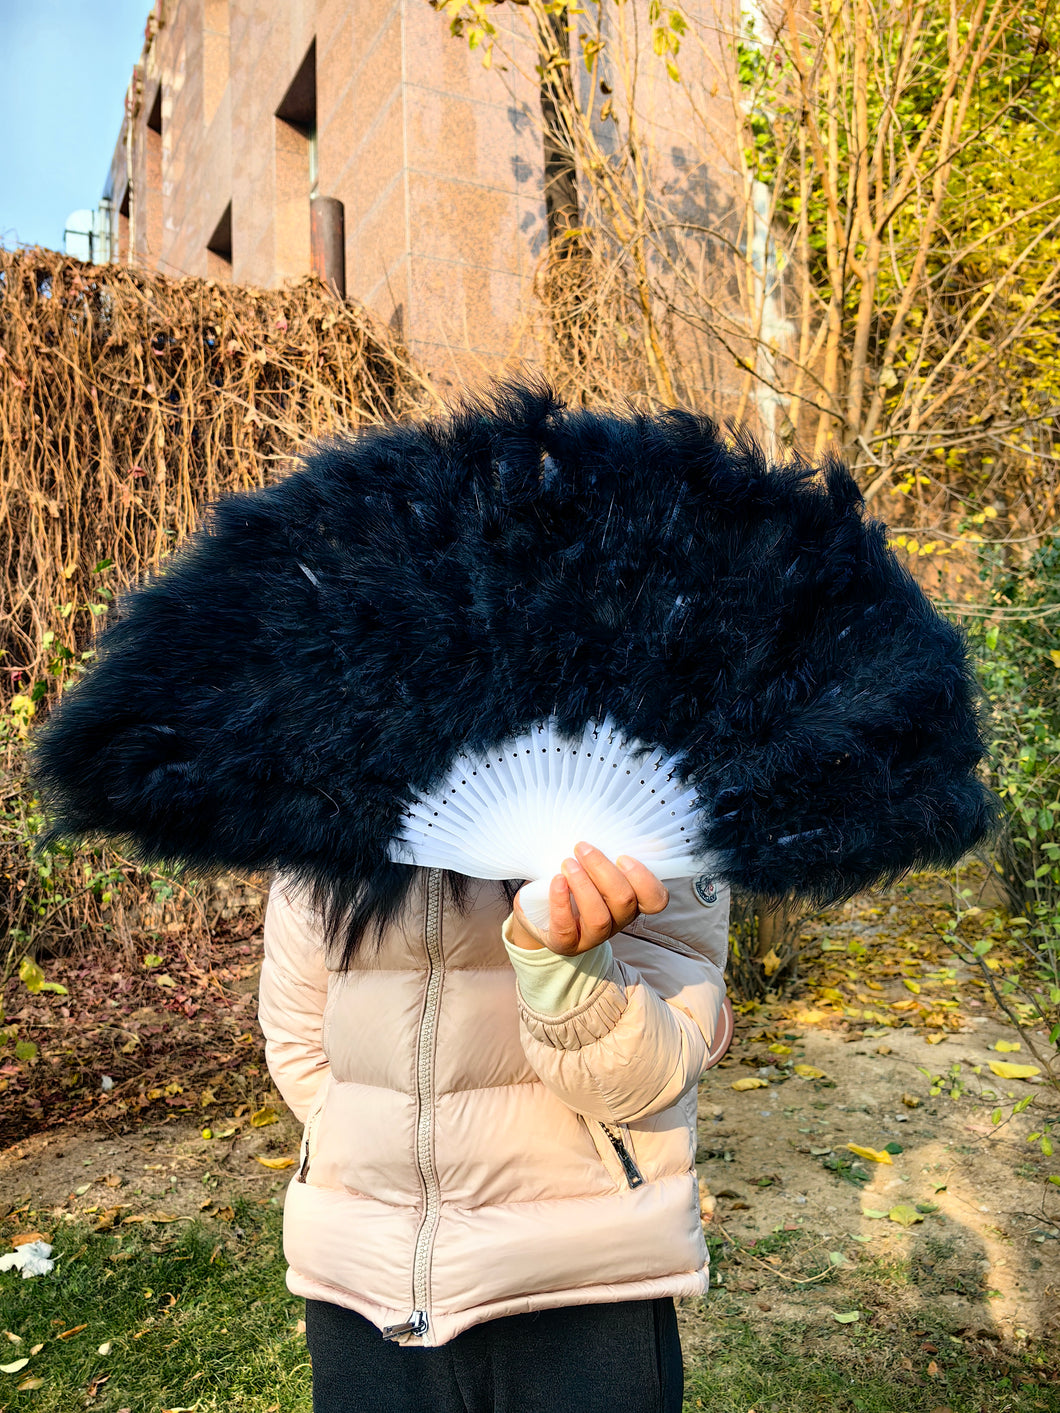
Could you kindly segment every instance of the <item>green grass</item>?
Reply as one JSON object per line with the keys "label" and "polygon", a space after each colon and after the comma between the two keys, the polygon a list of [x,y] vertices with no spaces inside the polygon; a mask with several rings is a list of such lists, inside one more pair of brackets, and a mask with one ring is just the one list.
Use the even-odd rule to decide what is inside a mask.
{"label": "green grass", "polygon": [[[0,1339],[0,1363],[12,1362],[43,1346],[22,1371],[0,1375],[0,1410],[23,1413],[68,1413],[80,1409],[158,1413],[176,1407],[202,1413],[310,1413],[310,1372],[304,1337],[297,1329],[303,1306],[285,1290],[278,1208],[239,1205],[232,1222],[133,1227],[97,1234],[81,1223],[60,1226],[52,1241],[60,1260],[53,1275],[24,1281],[14,1272],[0,1275],[0,1327],[21,1336],[20,1345]],[[1039,1351],[1007,1351],[960,1338],[921,1307],[913,1317],[901,1308],[916,1273],[866,1261],[852,1277],[841,1306],[862,1309],[862,1322],[839,1327],[827,1313],[806,1306],[801,1318],[763,1323],[750,1306],[721,1289],[690,1315],[698,1345],[687,1382],[686,1413],[929,1413],[937,1408],[966,1413],[1060,1413],[1060,1385]],[[795,1253],[801,1233],[778,1233],[757,1243],[754,1251]],[[944,1261],[950,1249],[940,1242],[928,1255]],[[86,1328],[62,1341],[57,1335],[84,1323]],[[26,1379],[41,1380],[40,1388],[18,1390]],[[939,1372],[926,1371],[933,1358]]]}
{"label": "green grass", "polygon": [[707,1299],[700,1327],[708,1332],[707,1347],[700,1350],[686,1381],[685,1413],[867,1413],[1060,1413],[1060,1389],[1055,1364],[1037,1351],[1008,1350],[959,1337],[923,1309],[896,1322],[875,1324],[873,1294],[885,1305],[889,1294],[870,1278],[861,1280],[858,1294],[835,1303],[845,1308],[861,1307],[862,1323],[840,1326],[827,1313],[806,1311],[807,1319],[779,1321],[768,1328],[750,1321],[738,1303],[724,1298]]}
{"label": "green grass", "polygon": [[[824,1413],[928,1413],[939,1408],[954,1413],[1055,1413],[1060,1409],[1060,1387],[1020,1383],[1020,1372],[1035,1373],[1034,1367],[988,1368],[979,1358],[963,1354],[957,1344],[944,1343],[937,1358],[941,1372],[933,1377],[903,1370],[894,1340],[873,1331],[846,1328],[807,1341],[805,1329],[789,1326],[767,1341],[746,1322],[735,1321],[724,1331],[708,1357],[703,1358],[686,1382],[686,1413]],[[921,1372],[927,1356],[921,1356]]]}
{"label": "green grass", "polygon": [[[52,1241],[60,1261],[51,1276],[23,1280],[16,1272],[0,1274],[0,1328],[22,1336],[17,1346],[0,1336],[0,1363],[26,1356],[37,1342],[45,1346],[20,1373],[0,1375],[0,1408],[16,1413],[64,1413],[87,1407],[105,1412],[157,1413],[172,1407],[194,1408],[197,1413],[239,1409],[239,1413],[309,1413],[310,1371],[304,1337],[295,1330],[304,1306],[285,1290],[278,1209],[239,1205],[232,1223],[131,1228],[132,1234],[95,1234],[79,1223],[59,1228]],[[87,1328],[63,1341],[56,1335],[82,1323]],[[27,1378],[44,1380],[38,1389],[17,1390]],[[109,1354],[96,1353],[109,1340]]]}

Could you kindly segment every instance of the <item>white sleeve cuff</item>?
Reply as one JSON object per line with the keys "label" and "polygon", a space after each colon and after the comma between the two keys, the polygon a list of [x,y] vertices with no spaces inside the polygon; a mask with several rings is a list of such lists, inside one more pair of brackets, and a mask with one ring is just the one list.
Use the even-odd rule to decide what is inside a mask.
{"label": "white sleeve cuff", "polygon": [[560,1015],[582,1004],[612,968],[612,951],[609,941],[575,956],[559,954],[548,949],[530,950],[519,947],[510,941],[511,916],[503,925],[502,934],[507,952],[515,970],[519,992],[527,1008],[541,1015],[555,1016]]}

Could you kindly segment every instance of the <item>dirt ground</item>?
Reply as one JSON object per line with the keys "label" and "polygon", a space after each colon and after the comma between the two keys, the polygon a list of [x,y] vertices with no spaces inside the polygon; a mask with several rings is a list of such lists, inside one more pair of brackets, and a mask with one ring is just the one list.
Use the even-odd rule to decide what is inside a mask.
{"label": "dirt ground", "polygon": [[[733,1302],[767,1334],[774,1323],[830,1324],[853,1309],[908,1330],[930,1310],[957,1333],[1012,1345],[1060,1343],[1060,1190],[1045,1181],[1052,1166],[1025,1137],[1056,1104],[1040,1077],[998,1081],[988,1068],[992,1061],[1031,1057],[991,1047],[1021,1042],[980,977],[954,963],[937,930],[946,903],[930,883],[855,902],[807,925],[803,975],[791,993],[742,1011],[733,1050],[701,1083],[698,1165],[706,1233],[718,1255],[714,1298]],[[46,1233],[81,1216],[101,1228],[143,1220],[232,1222],[235,1198],[280,1206],[297,1154],[300,1130],[269,1085],[253,1016],[256,941],[232,939],[225,976],[207,981],[224,995],[223,1026],[165,1054],[175,988],[155,986],[115,1006],[120,1041],[92,1068],[78,1051],[85,1086],[71,1097],[54,1080],[60,1057],[48,1052],[49,1034],[65,1035],[60,1010],[77,1011],[60,997],[37,997],[21,1011],[20,1036],[41,1042],[36,1066],[67,1108],[25,1105],[35,1092],[29,1075],[7,1125],[20,1116],[24,1133],[0,1151],[0,1215]],[[709,1342],[709,1324],[695,1311],[684,1312],[688,1354]],[[1029,1093],[1033,1107],[995,1127],[990,1111]],[[118,1056],[125,1067],[113,1090],[100,1092],[99,1071]],[[162,1031],[148,1065],[138,1056],[154,1027]],[[853,1154],[848,1143],[873,1151],[881,1162]],[[887,1310],[865,1310],[886,1289]],[[69,1035],[52,1045],[76,1050]],[[866,1280],[890,1270],[890,1281]],[[733,1089],[751,1078],[759,1087]]]}
{"label": "dirt ground", "polygon": [[[1047,1197],[1044,1169],[1025,1141],[1034,1121],[1025,1113],[998,1130],[990,1122],[991,1103],[929,1095],[929,1081],[918,1069],[929,1056],[932,1069],[986,1064],[991,1044],[1012,1034],[990,1017],[975,1017],[966,1033],[952,1035],[929,1053],[915,1030],[897,1031],[884,1042],[832,1030],[808,1031],[793,1045],[795,1059],[824,1071],[826,1081],[792,1078],[779,1086],[734,1093],[732,1068],[714,1070],[701,1085],[699,1167],[714,1225],[746,1247],[774,1232],[799,1230],[801,1267],[807,1268],[807,1237],[822,1267],[837,1250],[852,1264],[866,1255],[890,1264],[912,1260],[917,1278],[899,1313],[909,1322],[926,1303],[944,1309],[954,1327],[1014,1340],[1060,1336],[1060,1203]],[[851,1308],[850,1296],[832,1285],[795,1285],[782,1256],[757,1261],[742,1259],[736,1289],[768,1298],[753,1304],[767,1320],[822,1315]],[[823,1164],[832,1155],[846,1156],[849,1142],[880,1151],[889,1143],[902,1146],[890,1164],[863,1163],[870,1179],[862,1185],[843,1180]],[[908,1227],[879,1213],[918,1206],[930,1208]],[[902,1103],[902,1094],[921,1101],[912,1110]]]}

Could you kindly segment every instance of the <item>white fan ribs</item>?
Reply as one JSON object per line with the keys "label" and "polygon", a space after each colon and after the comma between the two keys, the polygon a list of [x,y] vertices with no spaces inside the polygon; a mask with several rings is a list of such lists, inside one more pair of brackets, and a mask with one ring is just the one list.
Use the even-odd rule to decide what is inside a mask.
{"label": "white fan ribs", "polygon": [[662,879],[688,877],[709,868],[710,860],[695,852],[697,798],[681,778],[679,758],[625,737],[608,717],[602,723],[588,723],[579,738],[561,734],[551,719],[479,756],[461,753],[433,793],[412,799],[389,853],[394,861],[452,870],[478,878],[532,880],[537,886],[523,888],[522,903],[531,921],[547,921],[547,885],[580,839],[591,842],[612,858],[625,853],[642,861]]}

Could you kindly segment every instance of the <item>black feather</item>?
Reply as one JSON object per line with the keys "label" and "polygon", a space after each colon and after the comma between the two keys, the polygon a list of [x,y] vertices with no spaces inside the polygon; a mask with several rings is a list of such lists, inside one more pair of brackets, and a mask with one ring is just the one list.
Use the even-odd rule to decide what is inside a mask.
{"label": "black feather", "polygon": [[758,894],[832,901],[921,865],[951,865],[993,827],[997,805],[976,774],[983,752],[977,693],[961,633],[938,614],[886,545],[883,526],[865,518],[859,490],[841,464],[770,466],[750,439],[726,443],[710,420],[679,410],[656,415],[566,410],[542,387],[510,386],[439,421],[376,428],[319,445],[285,481],[216,504],[206,529],[131,597],[100,643],[99,659],[36,736],[35,773],[59,836],[111,836],[150,861],[183,861],[193,869],[278,869],[308,884],[351,949],[368,925],[396,914],[413,874],[386,856],[408,789],[429,790],[462,747],[485,749],[553,714],[572,731],[605,714],[639,740],[681,753],[702,803],[700,843],[731,883]]}

